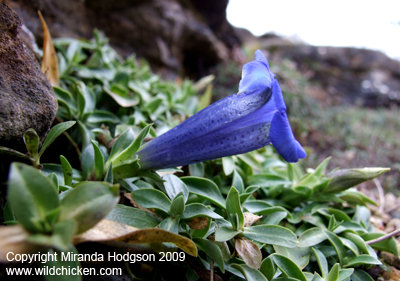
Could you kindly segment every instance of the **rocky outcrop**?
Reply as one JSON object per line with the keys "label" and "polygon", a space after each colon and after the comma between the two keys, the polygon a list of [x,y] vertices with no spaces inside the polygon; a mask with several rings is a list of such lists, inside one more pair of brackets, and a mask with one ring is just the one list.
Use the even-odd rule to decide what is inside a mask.
{"label": "rocky outcrop", "polygon": [[228,58],[231,49],[240,43],[239,39],[226,19],[225,10],[229,0],[206,0],[202,1],[190,0],[123,0],[119,1],[109,0],[71,0],[67,1],[51,0],[9,0],[7,1],[41,43],[42,33],[42,28],[36,11],[40,10],[47,22],[53,38],[62,37],[91,38],[93,29],[97,28],[105,32],[112,45],[124,55],[128,55],[133,52],[147,59],[155,70],[159,70],[168,77],[175,77],[180,74],[194,78],[207,74],[209,68]]}
{"label": "rocky outcrop", "polygon": [[393,104],[400,105],[400,62],[390,58],[378,51],[357,48],[333,47],[320,47],[303,44],[294,44],[287,40],[271,35],[266,35],[259,39],[263,47],[269,51],[271,56],[274,60],[286,58],[294,61],[301,72],[306,73],[310,80],[315,83],[325,92],[326,98],[334,100],[341,103],[348,103],[371,107],[386,106]]}
{"label": "rocky outcrop", "polygon": [[57,101],[52,91],[51,86],[45,75],[41,72],[40,67],[35,58],[25,48],[19,36],[21,25],[19,18],[4,4],[0,2],[0,146],[4,146],[24,151],[23,136],[24,132],[30,128],[35,129],[43,141],[49,129],[57,111]]}

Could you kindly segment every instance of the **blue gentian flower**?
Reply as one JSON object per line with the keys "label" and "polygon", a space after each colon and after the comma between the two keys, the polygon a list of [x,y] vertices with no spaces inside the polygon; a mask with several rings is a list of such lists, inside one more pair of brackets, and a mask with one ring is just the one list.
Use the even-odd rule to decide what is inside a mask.
{"label": "blue gentian flower", "polygon": [[306,152],[294,137],[286,113],[286,107],[279,84],[269,69],[268,61],[259,49],[255,53],[255,60],[244,65],[238,93],[222,99],[200,111],[169,131],[145,144],[137,153],[141,167],[145,169],[157,169],[181,166],[232,155],[240,154],[255,150],[271,143],[286,162],[297,162],[299,158],[306,158]]}

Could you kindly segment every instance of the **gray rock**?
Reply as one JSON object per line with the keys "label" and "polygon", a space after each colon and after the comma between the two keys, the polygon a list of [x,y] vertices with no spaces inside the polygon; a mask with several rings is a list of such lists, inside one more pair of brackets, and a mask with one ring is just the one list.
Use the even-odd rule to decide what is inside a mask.
{"label": "gray rock", "polygon": [[42,141],[45,137],[51,125],[57,111],[57,101],[52,91],[50,83],[40,69],[39,65],[31,53],[26,50],[19,36],[21,26],[21,22],[15,13],[3,3],[0,3],[0,146],[4,146],[19,150],[24,152],[23,134],[27,129],[32,128],[36,130]]}
{"label": "gray rock", "polygon": [[111,0],[70,0],[66,1],[54,0],[9,0],[11,7],[21,18],[26,26],[35,36],[40,43],[42,39],[42,28],[36,11],[40,10],[47,22],[53,38],[62,37],[69,37],[90,39],[94,28],[104,31],[105,35],[110,39],[110,43],[124,56],[134,53],[147,59],[154,70],[161,72],[164,77],[173,79],[180,75],[188,76],[196,79],[208,74],[210,69],[220,62],[228,59],[231,51],[234,47],[240,45],[240,40],[232,26],[227,22],[225,10],[228,0],[123,0],[119,1]]}

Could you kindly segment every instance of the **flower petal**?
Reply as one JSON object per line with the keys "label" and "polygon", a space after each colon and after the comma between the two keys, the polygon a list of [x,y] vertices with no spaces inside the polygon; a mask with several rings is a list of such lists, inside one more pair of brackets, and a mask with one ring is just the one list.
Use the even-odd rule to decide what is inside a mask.
{"label": "flower petal", "polygon": [[256,91],[261,92],[270,88],[273,80],[275,76],[270,72],[267,60],[260,50],[257,50],[255,54],[256,60],[252,61],[248,63],[243,66],[242,75],[242,79],[239,84],[239,92],[252,91]]}
{"label": "flower petal", "polygon": [[273,97],[277,107],[278,111],[274,116],[272,120],[269,135],[272,144],[279,154],[283,157],[285,161],[290,162],[297,162],[299,158],[306,158],[306,153],[300,143],[295,139],[290,126],[286,113],[286,106],[283,99],[282,93],[278,83],[275,79],[273,86]]}

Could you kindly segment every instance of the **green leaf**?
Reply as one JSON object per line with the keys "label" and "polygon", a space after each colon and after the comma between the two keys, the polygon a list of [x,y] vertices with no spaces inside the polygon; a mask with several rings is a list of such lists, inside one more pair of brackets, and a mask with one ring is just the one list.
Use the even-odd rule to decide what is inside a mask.
{"label": "green leaf", "polygon": [[[64,185],[64,176],[62,168],[62,166],[58,164],[42,164],[43,167],[42,170],[41,170],[44,175],[47,176],[53,173],[55,174],[58,180],[59,185]],[[72,170],[72,178],[74,183],[74,181],[77,182],[82,181],[82,174],[79,170],[73,169]]]}
{"label": "green leaf", "polygon": [[72,186],[72,177],[73,173],[72,172],[72,167],[66,158],[62,155],[60,155],[60,160],[63,172],[64,178],[64,185]]}
{"label": "green leaf", "polygon": [[140,168],[139,159],[134,159],[132,160],[128,160],[121,163],[115,164],[109,163],[114,167],[112,169],[113,177],[117,179],[131,178],[134,177],[140,176],[141,173]]}
{"label": "green leaf", "polygon": [[170,215],[171,213],[174,217],[178,215],[182,214],[185,209],[185,201],[183,193],[180,193],[172,200],[170,208]]}
{"label": "green leaf", "polygon": [[82,148],[86,148],[87,146],[91,145],[91,142],[90,142],[93,137],[93,135],[91,131],[89,130],[85,124],[78,120],[77,122],[79,133],[81,138]]}
{"label": "green leaf", "polygon": [[257,185],[261,187],[270,187],[280,185],[289,185],[293,182],[287,180],[286,178],[280,176],[269,174],[259,174],[257,175],[252,175],[247,177],[247,184],[250,185]]}
{"label": "green leaf", "polygon": [[263,243],[293,248],[297,246],[297,236],[291,231],[287,228],[281,226],[271,225],[262,225],[256,226],[246,227],[243,233],[245,237],[252,239],[261,243]]}
{"label": "green leaf", "polygon": [[247,281],[268,281],[264,275],[259,271],[246,265],[242,264],[243,265],[237,264],[232,264],[231,267],[240,271],[245,277]]}
{"label": "green leaf", "polygon": [[48,134],[41,148],[39,154],[39,158],[44,152],[56,138],[71,127],[77,122],[75,121],[68,121],[66,122],[65,122],[58,124],[52,128],[51,129]]}
{"label": "green leaf", "polygon": [[245,189],[245,191],[241,194],[240,195],[240,201],[242,205],[244,204],[249,197],[253,195],[253,193],[257,191],[260,187],[258,186],[250,186]]}
{"label": "green leaf", "polygon": [[0,146],[0,153],[3,154],[19,157],[30,161],[33,162],[35,161],[35,159],[20,152],[6,147]]}
{"label": "green leaf", "polygon": [[[234,230],[243,230],[244,228],[244,218],[240,202],[239,194],[236,188],[232,187],[230,190],[226,199],[226,207],[228,218],[232,224]],[[238,219],[235,218],[237,217]]]}
{"label": "green leaf", "polygon": [[289,248],[281,246],[275,245],[273,247],[276,253],[286,257],[290,259],[295,263],[296,263],[298,267],[302,269],[308,265],[310,257],[310,248],[308,247],[301,247]]}
{"label": "green leaf", "polygon": [[341,240],[333,233],[326,230],[323,230],[324,233],[332,245],[334,247],[339,259],[339,260],[342,265],[346,254],[344,246]]}
{"label": "green leaf", "polygon": [[320,177],[324,175],[325,175],[326,169],[329,162],[331,158],[332,157],[328,157],[322,161],[317,167],[314,172],[314,175],[318,177]]}
{"label": "green leaf", "polygon": [[238,158],[248,165],[254,170],[257,171],[262,171],[261,162],[254,157],[254,153],[253,155],[250,151],[250,153],[241,154],[237,155]]}
{"label": "green leaf", "polygon": [[197,107],[197,111],[199,111],[205,108],[209,105],[210,105],[212,96],[212,84],[208,84],[204,93],[201,97],[199,103]]}
{"label": "green leaf", "polygon": [[113,183],[114,182],[113,171],[112,167],[112,163],[111,162],[106,172],[104,179],[105,182]]}
{"label": "green leaf", "polygon": [[233,175],[232,182],[232,186],[236,188],[238,190],[239,194],[242,194],[244,191],[244,184],[243,180],[239,174],[236,170],[234,170]]}
{"label": "green leaf", "polygon": [[360,168],[358,169],[344,169],[335,171],[327,175],[331,180],[328,185],[323,192],[332,193],[336,193],[342,191],[366,181],[370,180],[379,176],[389,171],[391,168]]}
{"label": "green leaf", "polygon": [[132,129],[130,128],[126,130],[116,139],[114,144],[112,148],[108,159],[106,164],[106,168],[112,162],[126,149],[132,144],[135,139],[135,137]]}
{"label": "green leaf", "polygon": [[240,230],[235,230],[229,227],[224,226],[216,228],[215,240],[221,242],[227,241],[231,239],[238,234],[242,233],[242,231]]}
{"label": "green leaf", "polygon": [[165,230],[169,231],[173,233],[178,234],[179,226],[179,218],[168,217],[162,221],[159,225],[159,227]]}
{"label": "green leaf", "polygon": [[56,193],[59,193],[59,184],[57,176],[55,173],[52,173],[47,176],[54,184]]}
{"label": "green leaf", "polygon": [[189,219],[197,217],[206,217],[216,219],[221,219],[222,217],[208,208],[204,205],[199,203],[193,203],[185,206],[185,210],[184,211],[181,215],[181,219]]}
{"label": "green leaf", "polygon": [[215,261],[215,262],[219,267],[222,272],[225,273],[225,264],[223,258],[223,256],[221,250],[216,244],[209,240],[201,238],[194,237],[192,240],[196,244],[198,248],[205,252],[211,259]]}
{"label": "green leaf", "polygon": [[382,263],[377,259],[368,255],[359,255],[348,261],[344,266],[345,267],[353,267],[361,265],[381,265]]}
{"label": "green leaf", "polygon": [[279,212],[275,212],[269,215],[264,219],[263,219],[261,224],[270,225],[278,225],[283,219],[287,217],[288,213],[286,212],[281,212],[277,211]]}
{"label": "green leaf", "polygon": [[39,137],[34,129],[31,128],[26,131],[25,132],[23,138],[25,145],[30,156],[36,160],[38,157],[38,153],[40,141]]}
{"label": "green leaf", "polygon": [[105,86],[103,87],[104,91],[112,97],[120,106],[125,107],[131,107],[137,105],[140,101],[140,100],[139,96],[131,92],[127,89],[121,85],[118,84],[114,84],[109,88]]}
{"label": "green leaf", "polygon": [[295,278],[302,281],[307,281],[307,280],[304,274],[298,266],[292,261],[288,258],[284,256],[276,254],[273,254],[272,257],[274,262],[277,266],[282,272],[286,276],[290,277]]}
{"label": "green leaf", "polygon": [[231,174],[235,169],[235,163],[232,156],[222,157],[222,162],[224,173],[227,176]]}
{"label": "green leaf", "polygon": [[95,110],[88,112],[84,115],[83,119],[86,119],[86,122],[94,124],[101,123],[108,123],[106,122],[117,124],[121,122],[119,118],[111,112],[110,111],[100,110]]}
{"label": "green leaf", "polygon": [[225,200],[222,195],[218,187],[214,182],[210,180],[205,178],[191,177],[181,177],[180,179],[185,183],[190,193],[197,195],[208,200],[217,206],[225,209]]}
{"label": "green leaf", "polygon": [[346,190],[346,191],[339,196],[339,198],[351,204],[356,205],[364,205],[364,207],[367,203],[370,204],[377,206],[377,202],[376,202],[372,200],[361,192],[357,191]]}
{"label": "green leaf", "polygon": [[[399,254],[396,240],[392,237],[389,238],[384,240],[370,245],[373,248],[377,250],[388,252],[393,254],[397,256],[398,258]],[[368,233],[361,236],[365,241],[368,241],[382,237],[385,234],[381,233]]]}
{"label": "green leaf", "polygon": [[326,259],[322,252],[321,252],[317,249],[313,247],[312,246],[312,250],[315,257],[317,261],[319,267],[323,278],[327,278],[328,274],[328,264]]}
{"label": "green leaf", "polygon": [[189,191],[187,187],[183,181],[179,178],[177,176],[170,174],[168,174],[163,177],[163,180],[165,180],[164,185],[167,194],[172,201],[179,193],[182,193],[184,197],[184,204],[187,200],[189,195]]}
{"label": "green leaf", "polygon": [[272,281],[274,276],[276,272],[276,268],[271,255],[270,255],[263,260],[261,264],[260,271],[269,281]]}
{"label": "green leaf", "polygon": [[[61,259],[59,258],[58,259],[54,261],[50,259],[44,264],[41,265],[48,268],[55,268],[56,272],[62,272],[63,267],[64,268],[77,268],[81,266],[79,261],[77,260],[79,259],[69,259],[61,261]],[[67,274],[64,274],[60,275],[47,275],[43,277],[47,281],[79,281],[83,280],[81,275],[73,274],[69,275]],[[70,244],[68,250],[64,252],[64,255],[71,254],[78,254],[78,252],[74,246]],[[54,256],[56,253],[58,258],[61,257],[62,253],[58,251],[54,251],[50,249],[48,251],[51,256]]]}
{"label": "green leaf", "polygon": [[337,280],[338,281],[343,281],[348,278],[353,274],[354,270],[354,268],[350,268],[352,269],[343,269],[339,270],[339,276]]}
{"label": "green leaf", "polygon": [[156,227],[161,221],[161,219],[143,210],[123,205],[117,204],[106,217],[106,219],[118,222],[134,227],[141,228],[139,229]]}
{"label": "green leaf", "polygon": [[189,172],[191,176],[198,177],[203,177],[204,175],[204,165],[201,161],[200,163],[196,163],[192,164],[189,165]]}
{"label": "green leaf", "polygon": [[137,152],[139,148],[142,144],[150,129],[152,125],[151,123],[144,128],[130,145],[124,149],[119,153],[113,157],[112,161],[113,165],[115,165],[122,162],[126,160],[131,160],[135,158],[136,157],[135,153]]}
{"label": "green leaf", "polygon": [[48,214],[55,211],[59,206],[59,201],[55,186],[51,180],[34,168],[24,164],[15,162],[11,164],[8,185],[8,198],[16,219],[24,226],[24,228],[33,233],[40,232],[46,232],[50,231],[53,222],[47,218]]}
{"label": "green leaf", "polygon": [[95,225],[109,213],[119,201],[119,189],[118,185],[113,185],[106,182],[81,182],[74,185],[72,190],[68,191],[65,196],[61,200],[61,206],[60,221],[71,219],[76,221],[78,225],[78,233],[82,233]]}
{"label": "green leaf", "polygon": [[365,254],[368,254],[369,252],[367,246],[367,245],[363,239],[358,235],[350,232],[345,232],[347,233],[342,234],[343,236],[353,242],[357,247],[360,250]]}
{"label": "green leaf", "polygon": [[354,281],[374,281],[374,280],[369,274],[364,271],[360,269],[355,269],[354,273],[351,276],[351,280]]}
{"label": "green leaf", "polygon": [[339,271],[340,267],[339,263],[335,263],[332,267],[329,273],[326,277],[326,281],[337,281],[339,276]]}
{"label": "green leaf", "polygon": [[157,209],[163,211],[168,214],[170,210],[171,202],[169,198],[162,192],[158,190],[154,189],[139,189],[132,192],[132,198],[141,206],[150,209],[152,208]]}
{"label": "green leaf", "polygon": [[95,176],[95,180],[101,180],[103,179],[104,169],[104,158],[102,153],[96,142],[93,140],[91,140],[92,145],[94,150],[94,158]]}

